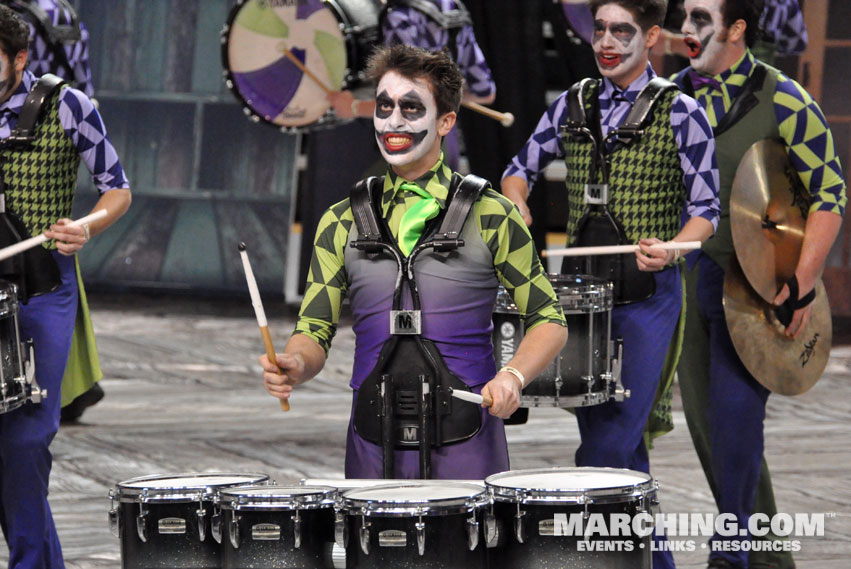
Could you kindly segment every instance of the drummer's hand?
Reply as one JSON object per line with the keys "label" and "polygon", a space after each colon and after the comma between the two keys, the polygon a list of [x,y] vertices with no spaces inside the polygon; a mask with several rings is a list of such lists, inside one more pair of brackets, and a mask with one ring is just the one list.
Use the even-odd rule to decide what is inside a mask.
{"label": "drummer's hand", "polygon": [[481,392],[482,396],[488,397],[492,399],[493,403],[489,410],[489,414],[505,419],[509,417],[518,409],[520,400],[520,383],[517,377],[510,373],[506,372],[500,372],[490,381],[484,386]]}
{"label": "drummer's hand", "polygon": [[[785,334],[789,337],[796,338],[806,327],[812,315],[813,302],[804,307],[794,311],[792,320],[785,330]],[[774,306],[780,306],[790,297],[790,290],[788,285],[784,284],[780,291],[773,301]],[[807,291],[799,296],[806,296],[815,284],[811,284],[807,289],[801,289]],[[803,281],[799,278],[799,285]]]}
{"label": "drummer's hand", "polygon": [[278,373],[275,366],[271,365],[268,358],[265,354],[259,357],[259,362],[263,369],[264,386],[269,394],[277,398],[284,400],[288,399],[292,393],[293,386],[299,383],[299,379],[302,375],[304,371],[304,362],[302,357],[298,354],[276,354],[276,359],[278,367],[282,372]]}
{"label": "drummer's hand", "polygon": [[657,238],[648,238],[639,240],[639,249],[635,253],[637,263],[639,270],[650,272],[660,271],[669,263],[669,259],[674,256],[674,251],[655,248],[651,248],[651,245],[665,243]]}
{"label": "drummer's hand", "polygon": [[331,105],[335,113],[339,118],[346,119],[356,118],[352,110],[352,105],[355,100],[355,98],[351,91],[345,90],[328,93],[327,98]]}
{"label": "drummer's hand", "polygon": [[62,218],[50,226],[49,230],[45,231],[44,235],[49,239],[54,239],[59,252],[64,255],[72,255],[81,249],[87,241],[85,234],[85,229],[81,226],[70,226],[72,219]]}

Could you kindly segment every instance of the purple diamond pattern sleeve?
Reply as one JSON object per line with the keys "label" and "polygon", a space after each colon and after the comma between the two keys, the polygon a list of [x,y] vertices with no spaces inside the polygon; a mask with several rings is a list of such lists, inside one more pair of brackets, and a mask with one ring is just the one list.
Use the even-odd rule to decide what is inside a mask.
{"label": "purple diamond pattern sleeve", "polygon": [[766,0],[765,7],[761,18],[760,25],[766,39],[775,44],[779,55],[794,55],[803,53],[808,45],[808,34],[803,16],[797,0]]}
{"label": "purple diamond pattern sleeve", "polygon": [[[415,9],[403,6],[398,6],[389,11],[385,19],[382,31],[385,45],[402,44],[434,51],[439,50],[446,46],[449,40],[449,33],[430,18]],[[465,78],[467,88],[474,96],[487,97],[494,93],[496,88],[483,54],[475,39],[472,27],[468,25],[462,28],[457,37],[457,62]],[[432,0],[443,12],[457,8],[456,4],[451,0]]]}
{"label": "purple diamond pattern sleeve", "polygon": [[674,102],[671,114],[671,123],[678,145],[684,183],[688,191],[686,206],[686,218],[702,217],[713,223],[716,229],[720,213],[720,205],[718,197],[719,174],[715,150],[715,141],[709,121],[702,107],[693,98],[681,93]]}
{"label": "purple diamond pattern sleeve", "polygon": [[99,113],[88,97],[76,89],[66,88],[61,94],[59,106],[60,120],[66,133],[73,142],[81,158],[91,173],[96,186],[101,193],[114,189],[129,188],[129,184],[116,152],[107,135],[106,129]]}

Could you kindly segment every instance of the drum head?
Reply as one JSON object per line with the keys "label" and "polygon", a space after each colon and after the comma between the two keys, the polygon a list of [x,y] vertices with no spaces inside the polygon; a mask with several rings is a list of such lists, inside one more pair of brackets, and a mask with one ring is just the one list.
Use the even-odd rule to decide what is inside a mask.
{"label": "drum head", "polygon": [[608,311],[613,307],[613,287],[611,281],[590,275],[578,274],[548,274],[548,278],[565,313],[566,314],[583,314]]}
{"label": "drum head", "polygon": [[228,86],[246,107],[246,111],[254,118],[279,127],[292,128],[302,127],[322,121],[330,106],[323,88],[301,70],[287,55],[287,50],[325,86],[334,91],[342,89],[347,63],[346,47],[337,16],[322,0],[300,0],[296,2],[270,2],[266,0],[247,0],[234,7],[222,34],[222,57]]}
{"label": "drum head", "polygon": [[581,467],[577,468],[562,468],[508,471],[490,476],[484,482],[493,491],[494,499],[500,501],[520,501],[524,503],[541,502],[572,502],[581,503],[587,501],[592,503],[626,501],[655,492],[655,483],[649,474],[625,469]]}
{"label": "drum head", "polygon": [[352,489],[343,493],[343,508],[350,512],[357,511],[358,514],[384,516],[410,516],[413,512],[424,515],[445,515],[470,510],[488,502],[487,491],[482,485],[441,480],[443,481],[411,481],[406,483],[385,485]]}
{"label": "drum head", "polygon": [[220,504],[223,509],[299,509],[308,509],[332,506],[337,495],[337,489],[327,486],[306,486],[294,485],[290,486],[266,485],[255,485],[223,489],[219,491]]}
{"label": "drum head", "polygon": [[242,485],[251,485],[261,483],[269,479],[268,475],[257,473],[189,473],[185,474],[143,476],[124,481],[117,484],[118,493],[122,501],[133,501],[142,496],[150,500],[190,500],[205,499],[213,495],[219,488]]}

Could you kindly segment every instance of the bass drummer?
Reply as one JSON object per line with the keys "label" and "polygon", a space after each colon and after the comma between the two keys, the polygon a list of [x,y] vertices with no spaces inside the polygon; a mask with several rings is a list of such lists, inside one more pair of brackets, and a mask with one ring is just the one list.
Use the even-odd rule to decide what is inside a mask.
{"label": "bass drummer", "polygon": [[[379,49],[370,60],[369,75],[377,84],[374,137],[387,164],[386,176],[359,182],[349,197],[327,209],[319,225],[304,297],[293,336],[276,360],[283,372],[281,376],[263,355],[265,389],[279,399],[288,400],[294,388],[317,375],[323,368],[336,328],[344,295],[350,300],[356,344],[351,385],[354,389],[352,419],[348,433],[345,469],[346,478],[413,478],[480,479],[509,468],[503,420],[518,408],[520,389],[552,360],[567,339],[565,321],[526,227],[513,204],[474,175],[463,179],[449,168],[441,151],[441,140],[452,130],[460,103],[463,77],[447,54],[403,46]],[[525,317],[527,334],[513,358],[500,371],[495,369],[491,339],[492,311],[499,284],[506,288]],[[477,392],[493,401],[489,409],[448,397],[448,388]]]}
{"label": "bass drummer", "polygon": [[[649,50],[657,42],[666,7],[665,0],[591,0],[594,25],[592,45],[602,80],[584,79],[559,96],[541,118],[533,135],[505,170],[501,186],[503,194],[516,203],[527,224],[533,223],[526,201],[531,187],[544,168],[556,158],[565,160],[568,207],[567,246],[636,243],[641,247],[634,255],[597,257],[566,264],[564,272],[588,272],[614,281],[616,305],[612,312],[612,336],[623,338],[622,383],[632,394],[627,400],[575,409],[582,441],[575,455],[576,466],[614,467],[649,472],[649,459],[644,433],[682,307],[682,293],[677,250],[662,250],[651,246],[666,241],[703,241],[712,235],[719,217],[718,180],[714,141],[706,114],[694,99],[679,92],[671,83],[657,78],[648,61]],[[654,567],[672,567],[673,560],[669,552],[654,552]]]}

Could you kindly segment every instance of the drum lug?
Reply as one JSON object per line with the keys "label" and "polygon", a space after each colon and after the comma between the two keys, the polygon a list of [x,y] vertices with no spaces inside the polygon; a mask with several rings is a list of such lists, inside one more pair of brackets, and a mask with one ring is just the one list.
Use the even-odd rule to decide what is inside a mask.
{"label": "drum lug", "polygon": [[344,513],[338,510],[335,514],[335,542],[338,547],[346,550],[348,542],[348,532]]}
{"label": "drum lug", "polygon": [[221,544],[222,538],[222,515],[221,511],[217,510],[211,517],[211,534],[213,538],[217,543]]}
{"label": "drum lug", "polygon": [[486,546],[489,548],[496,546],[498,539],[498,533],[495,516],[492,511],[484,513],[484,530]]}
{"label": "drum lug", "polygon": [[557,407],[561,406],[559,401],[561,389],[564,382],[561,376],[560,366],[557,366],[557,371],[556,376],[554,380],[555,394],[555,406]]}
{"label": "drum lug", "polygon": [[515,515],[514,526],[515,536],[519,544],[520,543],[524,543],[525,537],[525,533],[524,518],[526,515],[525,511],[520,510],[520,504],[518,504],[517,514]]}
{"label": "drum lug", "polygon": [[368,555],[370,551],[370,523],[366,521],[365,517],[362,517],[362,525],[359,531],[359,536],[360,546],[364,554]]}
{"label": "drum lug", "polygon": [[475,519],[475,514],[470,518],[468,518],[467,523],[468,543],[468,547],[470,551],[475,550],[479,542],[479,533],[480,523]]}
{"label": "drum lug", "polygon": [[41,389],[36,381],[35,372],[35,361],[34,348],[32,339],[28,339],[25,343],[26,348],[28,352],[28,358],[24,365],[24,375],[29,399],[35,404],[39,403],[46,398],[48,393],[46,389]]}
{"label": "drum lug", "polygon": [[228,531],[230,542],[234,549],[238,549],[240,545],[239,524],[240,518],[237,512],[234,511],[230,522]]}
{"label": "drum lug", "polygon": [[136,524],[137,534],[139,538],[143,543],[147,542],[146,527],[146,520],[147,512],[145,509],[144,503],[139,503],[139,513],[136,519]]}
{"label": "drum lug", "polygon": [[205,521],[206,511],[203,507],[201,503],[199,503],[199,508],[196,512],[199,541],[203,542],[206,537],[206,525]]}
{"label": "drum lug", "polygon": [[109,491],[110,507],[108,515],[108,524],[111,532],[115,537],[120,538],[119,527],[118,509],[115,504],[115,500],[116,494],[114,488]]}
{"label": "drum lug", "polygon": [[300,517],[299,510],[296,508],[295,513],[293,520],[294,549],[300,549],[301,543],[302,521]]}
{"label": "drum lug", "polygon": [[415,525],[417,537],[418,552],[420,556],[423,556],[425,552],[425,525],[420,516],[418,523],[417,521]]}

